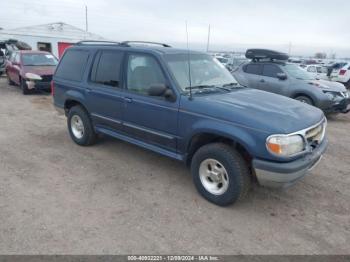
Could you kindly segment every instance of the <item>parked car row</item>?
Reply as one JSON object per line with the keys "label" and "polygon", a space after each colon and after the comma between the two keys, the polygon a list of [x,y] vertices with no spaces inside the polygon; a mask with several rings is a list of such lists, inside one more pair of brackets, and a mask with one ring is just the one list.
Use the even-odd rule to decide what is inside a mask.
{"label": "parked car row", "polygon": [[[289,97],[317,107],[321,109],[326,113],[345,113],[349,112],[349,104],[350,100],[349,93],[343,84],[319,79],[301,68],[296,64],[287,62],[288,56],[282,53],[269,50],[259,49],[253,49],[246,51],[251,61],[240,66],[233,74],[237,80],[241,85],[274,93]],[[311,68],[310,64],[307,68]]]}
{"label": "parked car row", "polygon": [[[92,145],[97,140],[97,134],[105,134],[137,145],[161,154],[184,162],[190,167],[193,181],[199,193],[208,200],[218,205],[225,206],[240,200],[248,193],[252,181],[257,180],[260,185],[274,187],[288,187],[300,179],[319,162],[327,146],[326,129],[327,121],[322,111],[315,107],[283,96],[259,90],[254,84],[260,83],[278,89],[279,81],[292,86],[292,82],[298,84],[299,72],[295,68],[281,62],[253,61],[239,69],[242,76],[248,76],[247,88],[240,84],[234,77],[218,60],[207,54],[194,51],[175,49],[166,44],[122,42],[123,43],[91,42],[85,41],[67,49],[59,63],[54,75],[52,85],[54,104],[59,111],[66,115],[68,131],[73,141],[80,146]],[[313,81],[305,80],[305,88],[327,90]],[[324,92],[324,97],[317,97],[320,104],[328,104],[327,96]],[[330,92],[341,92],[336,88],[330,88]],[[267,78],[261,81],[265,73]]]}

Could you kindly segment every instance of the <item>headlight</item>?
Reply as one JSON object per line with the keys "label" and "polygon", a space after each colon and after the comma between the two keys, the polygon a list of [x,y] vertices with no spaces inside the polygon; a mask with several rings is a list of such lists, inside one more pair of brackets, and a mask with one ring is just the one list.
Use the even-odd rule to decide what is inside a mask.
{"label": "headlight", "polygon": [[271,153],[275,155],[288,157],[304,151],[305,147],[305,145],[303,137],[299,135],[292,135],[288,136],[280,135],[274,135],[269,137],[268,136],[266,143],[267,148]]}
{"label": "headlight", "polygon": [[42,80],[42,77],[36,74],[32,73],[26,73],[25,75],[26,79],[33,81],[38,81]]}
{"label": "headlight", "polygon": [[326,95],[330,98],[328,99],[335,100],[343,99],[345,97],[341,94],[343,93],[338,92],[324,91],[325,95]]}

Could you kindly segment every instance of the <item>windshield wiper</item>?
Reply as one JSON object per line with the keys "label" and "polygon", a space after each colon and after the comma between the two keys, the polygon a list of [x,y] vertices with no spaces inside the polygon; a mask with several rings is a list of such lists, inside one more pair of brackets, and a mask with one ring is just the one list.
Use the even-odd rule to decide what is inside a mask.
{"label": "windshield wiper", "polygon": [[239,87],[241,86],[237,83],[239,82],[231,82],[233,83],[228,83],[221,86],[223,87]]}
{"label": "windshield wiper", "polygon": [[216,86],[212,85],[199,85],[195,86],[187,87],[185,88],[186,90],[193,89],[202,89],[209,88],[213,88]]}

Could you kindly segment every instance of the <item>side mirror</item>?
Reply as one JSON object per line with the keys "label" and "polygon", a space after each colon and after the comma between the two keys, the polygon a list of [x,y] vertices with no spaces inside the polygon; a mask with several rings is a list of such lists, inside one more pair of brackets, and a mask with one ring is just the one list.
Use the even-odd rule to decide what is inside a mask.
{"label": "side mirror", "polygon": [[167,89],[164,94],[165,99],[166,99],[171,102],[175,102],[176,101],[176,97],[172,90],[168,88]]}
{"label": "side mirror", "polygon": [[176,100],[176,97],[171,89],[166,86],[167,85],[162,84],[158,84],[156,85],[152,85],[148,90],[148,95],[151,96],[156,96],[163,97],[167,100],[173,102]]}
{"label": "side mirror", "polygon": [[278,73],[277,76],[278,79],[281,80],[286,80],[287,79],[287,75],[284,73]]}
{"label": "side mirror", "polygon": [[152,85],[148,90],[148,95],[151,96],[163,96],[164,94],[167,90],[167,86],[163,84],[159,84],[155,85]]}

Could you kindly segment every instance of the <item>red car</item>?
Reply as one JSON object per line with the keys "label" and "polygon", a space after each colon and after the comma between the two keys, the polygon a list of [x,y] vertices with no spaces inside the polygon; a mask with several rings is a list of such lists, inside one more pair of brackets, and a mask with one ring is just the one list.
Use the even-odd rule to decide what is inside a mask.
{"label": "red car", "polygon": [[33,90],[50,90],[50,83],[56,67],[58,63],[58,59],[50,53],[41,51],[36,51],[22,50],[20,51],[14,51],[9,58],[6,65],[5,71],[7,75],[9,84],[12,85],[19,85],[24,93],[22,94],[27,94]]}

